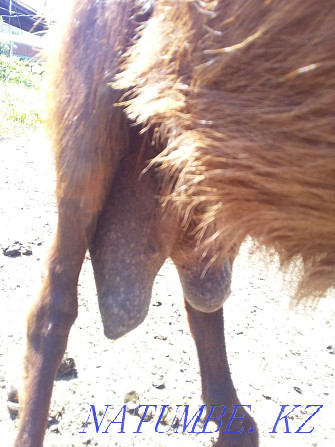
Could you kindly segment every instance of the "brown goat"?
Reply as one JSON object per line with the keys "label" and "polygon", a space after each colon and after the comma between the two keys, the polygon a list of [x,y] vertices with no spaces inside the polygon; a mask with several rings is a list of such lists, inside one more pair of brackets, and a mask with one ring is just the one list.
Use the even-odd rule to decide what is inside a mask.
{"label": "brown goat", "polygon": [[[16,447],[42,447],[54,377],[66,346],[69,331],[77,315],[77,281],[86,250],[91,250],[104,329],[108,337],[117,338],[140,324],[147,314],[154,277],[166,258],[170,256],[177,266],[184,292],[186,310],[199,355],[203,397],[206,405],[222,404],[228,408],[221,427],[227,426],[232,408],[239,403],[230,375],[224,342],[222,305],[229,292],[231,269],[236,251],[247,236],[251,236],[255,242],[278,251],[283,267],[293,260],[301,260],[302,274],[296,297],[321,296],[335,281],[335,4],[333,0],[154,0],[107,0],[103,1],[75,0],[55,64],[50,119],[57,174],[58,228],[41,292],[28,317],[28,341],[25,359],[25,393]],[[223,447],[256,447],[258,443],[256,423],[245,413],[242,434],[220,432],[217,445]],[[234,421],[230,431],[239,432],[241,421]]]}

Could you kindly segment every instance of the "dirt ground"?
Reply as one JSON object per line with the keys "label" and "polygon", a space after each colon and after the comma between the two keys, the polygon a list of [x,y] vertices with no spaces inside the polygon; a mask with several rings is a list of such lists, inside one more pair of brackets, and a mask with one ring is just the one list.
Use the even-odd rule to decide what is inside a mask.
{"label": "dirt ground", "polygon": [[[156,278],[149,315],[141,326],[120,340],[110,341],[104,337],[98,308],[92,271],[87,258],[80,279],[79,293],[80,303],[79,316],[70,334],[67,355],[75,361],[75,370],[56,381],[50,413],[50,422],[45,441],[45,447],[124,446],[211,446],[216,434],[156,433],[155,428],[161,405],[169,405],[174,413],[179,405],[189,405],[192,415],[200,406],[200,381],[195,347],[189,334],[183,306],[182,292],[176,272],[171,262],[166,263]],[[242,404],[249,405],[259,427],[261,447],[289,446],[300,447],[333,447],[335,439],[335,310],[334,291],[329,293],[330,298],[321,300],[316,311],[310,306],[289,310],[290,282],[277,271],[276,258],[271,261],[263,255],[249,258],[248,243],[243,246],[235,264],[231,296],[224,306],[227,346],[233,378]],[[26,313],[39,288],[43,262],[56,224],[56,212],[53,196],[54,182],[48,143],[40,131],[24,137],[0,142],[0,204],[0,281],[0,447],[12,446],[18,420],[9,414],[7,407],[8,388],[20,380]],[[135,404],[159,406],[151,420],[142,426],[142,434],[134,434],[140,421],[137,415],[126,413],[124,433],[119,433],[121,424],[112,424],[107,433],[102,433],[113,419],[122,421],[117,415],[129,395],[136,396]],[[286,412],[300,404],[289,419],[289,433],[285,433],[285,424],[283,420],[278,423],[276,434],[271,433],[282,406],[287,405]],[[91,413],[85,432],[80,434],[90,413],[90,405],[95,405],[98,421],[102,419],[106,406],[111,404],[97,434]],[[320,405],[324,406],[300,431],[309,433],[296,433],[299,427]],[[159,431],[167,430],[167,426],[160,426]]]}

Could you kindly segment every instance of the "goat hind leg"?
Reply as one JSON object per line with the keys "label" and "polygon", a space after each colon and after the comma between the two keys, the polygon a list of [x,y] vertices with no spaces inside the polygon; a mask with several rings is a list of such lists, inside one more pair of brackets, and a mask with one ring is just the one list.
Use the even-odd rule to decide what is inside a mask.
{"label": "goat hind leg", "polygon": [[[66,347],[69,332],[77,314],[77,283],[83,260],[95,230],[97,219],[103,207],[115,171],[127,143],[127,128],[121,122],[121,112],[113,114],[110,105],[116,102],[111,88],[104,84],[95,94],[100,108],[84,126],[65,128],[55,145],[57,180],[58,225],[55,239],[50,253],[47,270],[39,296],[28,315],[27,326],[27,344],[24,362],[24,392],[21,402],[20,423],[15,447],[42,447],[47,421],[53,382]],[[99,128],[95,120],[105,127],[104,140],[99,137]],[[113,122],[114,129],[108,132],[107,122]],[[70,124],[76,125],[78,121],[69,120]],[[114,117],[113,121],[109,118],[111,113]],[[66,124],[60,123],[61,129]]]}
{"label": "goat hind leg", "polygon": [[209,417],[209,410],[214,409],[212,416],[213,420],[220,424],[220,432],[216,447],[258,447],[258,436],[256,424],[251,417],[240,404],[231,378],[225,345],[224,334],[223,313],[222,309],[208,313],[202,312],[195,309],[185,300],[185,306],[187,311],[189,324],[196,344],[199,359],[202,382],[203,396],[204,401],[208,406],[208,411],[207,416]]}
{"label": "goat hind leg", "polygon": [[54,379],[66,347],[69,332],[77,314],[77,283],[82,263],[94,229],[97,212],[88,212],[83,199],[68,199],[64,196],[59,202],[59,220],[55,240],[50,253],[47,270],[39,296],[30,311],[27,321],[27,343],[24,361],[24,392],[20,401],[21,410],[19,430],[15,445],[17,447],[41,447],[47,423],[48,413]]}
{"label": "goat hind leg", "polygon": [[82,2],[78,0],[73,6],[72,15],[64,32],[61,48],[55,60],[51,117],[52,126],[51,132],[55,154],[57,177],[58,226],[55,240],[50,255],[47,273],[38,299],[30,312],[28,319],[24,392],[18,437],[16,441],[16,447],[41,447],[46,426],[53,380],[65,349],[70,328],[77,314],[77,280],[85,254],[95,229],[96,220],[103,206],[115,171],[128,143],[129,126],[120,108],[113,105],[119,102],[121,93],[113,90],[109,85],[118,67],[120,49],[128,42],[132,2]]}
{"label": "goat hind leg", "polygon": [[[94,233],[97,219],[104,204],[114,172],[118,165],[118,160],[124,148],[121,143],[114,146],[107,141],[100,142],[95,132],[94,122],[86,124],[90,132],[86,131],[84,135],[77,132],[76,139],[71,136],[75,133],[67,131],[68,139],[66,143],[61,141],[55,144],[56,150],[58,223],[55,240],[50,252],[46,275],[38,298],[28,315],[27,326],[27,344],[24,362],[24,393],[21,400],[20,425],[15,447],[42,447],[46,427],[53,381],[65,350],[69,331],[77,315],[77,282],[84,257]],[[106,87],[106,97],[112,102],[109,92],[112,89]]]}

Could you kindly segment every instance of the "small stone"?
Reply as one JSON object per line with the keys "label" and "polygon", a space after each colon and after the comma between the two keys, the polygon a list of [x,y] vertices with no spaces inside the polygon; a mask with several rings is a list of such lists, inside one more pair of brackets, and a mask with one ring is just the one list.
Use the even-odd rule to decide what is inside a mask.
{"label": "small stone", "polygon": [[48,419],[48,425],[49,427],[57,425],[58,427],[59,422],[62,418],[65,413],[65,409],[64,406],[58,405],[58,406],[51,408],[50,411]]}
{"label": "small stone", "polygon": [[140,404],[139,399],[139,394],[134,390],[131,391],[125,394],[124,399],[124,403],[126,404],[126,408],[128,412],[134,412],[135,410],[139,405]]}
{"label": "small stone", "polygon": [[176,416],[176,409],[171,407],[167,407],[165,410],[163,415],[161,419],[161,424],[170,426],[174,427],[178,425],[179,424],[179,420]]}
{"label": "small stone", "polygon": [[295,386],[293,387],[296,392],[300,394],[302,394],[302,390],[298,387]]}
{"label": "small stone", "polygon": [[31,256],[33,254],[32,250],[30,246],[25,246],[27,247],[22,247],[21,253],[23,254],[21,255],[27,256]]}
{"label": "small stone", "polygon": [[3,254],[8,257],[12,257],[12,258],[21,256],[21,245],[19,242],[15,242],[15,243],[3,249]]}
{"label": "small stone", "polygon": [[156,302],[152,304],[152,306],[157,307],[158,307],[162,306],[162,302],[158,301],[156,301]]}
{"label": "small stone", "polygon": [[32,250],[30,246],[29,245],[25,246],[21,243],[17,241],[14,242],[14,243],[7,247],[3,249],[3,254],[8,257],[13,257],[11,258],[19,257],[23,255],[28,256],[32,255]]}
{"label": "small stone", "polygon": [[167,336],[161,335],[155,335],[154,338],[155,339],[164,341],[167,340]]}
{"label": "small stone", "polygon": [[19,413],[19,406],[18,393],[18,389],[14,386],[12,385],[9,389],[7,396],[7,407],[11,415],[16,417]]}
{"label": "small stone", "polygon": [[[145,406],[140,406],[137,411],[136,414],[142,419],[144,415],[145,411],[146,411],[145,418],[144,416],[144,421],[148,421],[152,419],[153,417],[154,411],[152,407],[145,408],[147,407]],[[147,411],[145,410],[147,409]]]}
{"label": "small stone", "polygon": [[57,374],[56,379],[72,378],[77,377],[77,372],[74,359],[70,357],[64,356],[63,358]]}
{"label": "small stone", "polygon": [[152,383],[153,386],[158,389],[164,389],[166,385],[165,384],[165,380],[163,375],[157,375],[159,376],[155,377]]}
{"label": "small stone", "polygon": [[326,348],[328,353],[335,355],[335,349],[332,345],[328,345],[330,346],[326,346],[328,347]]}

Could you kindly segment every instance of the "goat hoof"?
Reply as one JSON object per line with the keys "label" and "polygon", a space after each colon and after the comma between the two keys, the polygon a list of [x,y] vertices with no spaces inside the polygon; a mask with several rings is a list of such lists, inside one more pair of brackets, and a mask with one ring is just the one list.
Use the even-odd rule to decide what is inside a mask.
{"label": "goat hoof", "polygon": [[257,436],[253,437],[254,436],[244,436],[242,439],[239,434],[230,434],[218,439],[219,440],[215,443],[213,447],[259,447],[258,438]]}
{"label": "goat hoof", "polygon": [[231,432],[221,432],[217,441],[214,447],[259,447],[259,440],[258,431],[256,423],[250,415],[246,413],[243,420],[243,425],[244,427],[243,432],[239,433],[240,426],[233,423],[230,428]]}

